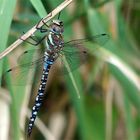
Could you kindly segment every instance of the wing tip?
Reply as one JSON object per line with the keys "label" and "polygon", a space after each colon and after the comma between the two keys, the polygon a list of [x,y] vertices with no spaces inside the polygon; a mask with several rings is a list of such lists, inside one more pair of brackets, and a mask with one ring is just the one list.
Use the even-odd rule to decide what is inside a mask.
{"label": "wing tip", "polygon": [[100,35],[104,36],[110,36],[108,34],[104,33]]}
{"label": "wing tip", "polygon": [[12,70],[13,69],[9,69],[5,72],[11,72]]}
{"label": "wing tip", "polygon": [[109,35],[105,33],[101,34],[103,36],[108,36],[109,38]]}
{"label": "wing tip", "polygon": [[24,54],[28,53],[27,49],[25,52],[24,50]]}

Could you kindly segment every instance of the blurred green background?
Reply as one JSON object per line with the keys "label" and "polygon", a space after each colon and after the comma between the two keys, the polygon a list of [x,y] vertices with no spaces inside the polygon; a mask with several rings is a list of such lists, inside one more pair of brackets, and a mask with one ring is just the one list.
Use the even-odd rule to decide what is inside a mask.
{"label": "blurred green background", "polygon": [[[139,53],[140,37],[139,33],[140,19],[140,0],[74,0],[71,4],[61,12],[61,16],[60,19],[64,21],[64,37],[66,41],[70,40],[103,33],[107,33],[110,37],[108,41],[102,46],[96,44],[90,43],[86,46],[89,50],[93,48],[97,48],[94,52],[90,51],[90,57],[88,57],[87,62],[76,70],[70,75],[66,75],[59,77],[59,68],[51,69],[45,94],[45,99],[38,116],[30,140],[140,140],[140,81],[139,77],[140,69],[139,60],[140,56]],[[30,109],[32,108],[37,92],[38,85],[27,84],[24,86],[16,86],[11,83],[17,75],[13,75],[6,79],[7,84],[1,78],[0,101],[0,140],[15,140],[26,139],[28,121],[30,116]],[[27,31],[39,21],[43,17],[44,17],[64,1],[62,0],[11,0],[0,0],[0,52],[4,51],[7,47],[20,37],[23,33]],[[6,57],[0,60],[0,76],[9,67],[18,65],[17,60],[24,50],[29,49],[34,49],[35,47],[23,42],[19,47]],[[29,73],[28,80],[37,76],[33,73]],[[78,91],[80,94],[80,100],[77,95]],[[41,45],[36,48],[41,47]]]}

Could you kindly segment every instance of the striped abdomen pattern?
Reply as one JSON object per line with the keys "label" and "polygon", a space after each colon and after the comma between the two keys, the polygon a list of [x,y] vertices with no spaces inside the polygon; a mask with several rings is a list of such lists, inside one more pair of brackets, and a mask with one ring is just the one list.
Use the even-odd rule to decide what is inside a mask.
{"label": "striped abdomen pattern", "polygon": [[30,135],[32,131],[32,130],[36,117],[41,105],[42,105],[42,103],[44,95],[45,88],[47,81],[48,75],[50,68],[54,61],[53,59],[48,59],[46,58],[44,62],[43,73],[41,79],[40,85],[38,91],[38,95],[36,97],[35,104],[32,109],[32,113],[30,119],[28,127],[28,136],[30,136]]}

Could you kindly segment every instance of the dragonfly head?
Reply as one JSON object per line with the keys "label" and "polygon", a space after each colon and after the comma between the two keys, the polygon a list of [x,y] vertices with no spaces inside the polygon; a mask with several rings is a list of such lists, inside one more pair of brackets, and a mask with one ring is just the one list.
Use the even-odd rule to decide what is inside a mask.
{"label": "dragonfly head", "polygon": [[53,20],[51,25],[50,28],[51,26],[51,31],[56,34],[62,34],[64,30],[63,27],[63,22],[59,20]]}

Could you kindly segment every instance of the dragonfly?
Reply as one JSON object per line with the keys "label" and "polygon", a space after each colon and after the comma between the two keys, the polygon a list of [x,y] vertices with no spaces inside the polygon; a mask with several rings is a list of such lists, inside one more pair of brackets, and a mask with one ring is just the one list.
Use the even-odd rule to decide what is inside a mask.
{"label": "dragonfly", "polygon": [[[45,35],[39,40],[33,35],[29,37],[32,40],[23,40],[22,38],[20,39],[24,41],[35,46],[36,46],[43,42],[44,41],[45,46],[45,50],[43,56],[34,60],[28,62],[19,66],[11,68],[6,71],[6,75],[15,71],[17,71],[18,67],[22,67],[25,74],[26,72],[25,68],[29,69],[33,67],[33,65],[43,66],[42,67],[42,72],[40,80],[40,84],[39,84],[37,96],[36,95],[34,106],[32,107],[32,111],[28,126],[28,130],[27,135],[29,136],[31,135],[35,120],[38,112],[43,102],[43,99],[48,77],[49,72],[52,66],[57,59],[63,55],[68,60],[68,64],[71,66],[71,70],[72,70],[78,67],[78,63],[76,64],[70,62],[78,61],[76,60],[79,56],[83,57],[86,53],[86,49],[82,49],[85,42],[93,42],[102,45],[109,39],[109,35],[104,33],[82,39],[70,40],[72,41],[64,42],[63,34],[64,32],[64,26],[63,21],[62,21],[58,19],[54,19],[56,20],[52,20],[52,21],[49,25],[42,20],[39,21],[36,27],[36,28],[39,32],[44,34],[45,32]],[[32,51],[28,51],[24,51],[23,56],[28,54],[29,56]],[[43,22],[43,26],[39,27],[39,22]],[[20,76],[19,80],[22,81],[20,78],[21,78]]]}

